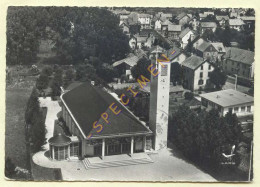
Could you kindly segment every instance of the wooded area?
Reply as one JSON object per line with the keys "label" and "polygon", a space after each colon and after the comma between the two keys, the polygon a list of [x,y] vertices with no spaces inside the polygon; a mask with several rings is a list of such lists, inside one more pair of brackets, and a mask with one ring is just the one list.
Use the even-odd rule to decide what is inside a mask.
{"label": "wooded area", "polygon": [[[58,64],[76,64],[88,61],[90,63],[95,66],[100,64],[92,64],[96,62],[112,64],[112,61],[124,58],[128,54],[129,49],[127,36],[123,34],[119,27],[119,18],[109,11],[104,8],[90,7],[9,7],[7,17],[7,65],[22,64],[32,64],[36,62],[38,52],[40,43],[40,39],[50,39],[54,44],[54,49],[59,58]],[[95,56],[98,60],[88,60]]]}

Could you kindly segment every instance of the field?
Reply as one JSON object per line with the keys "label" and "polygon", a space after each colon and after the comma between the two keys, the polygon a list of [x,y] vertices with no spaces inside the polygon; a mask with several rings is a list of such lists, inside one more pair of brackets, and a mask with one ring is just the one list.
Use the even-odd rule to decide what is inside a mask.
{"label": "field", "polygon": [[6,158],[7,156],[11,158],[15,165],[24,168],[29,169],[27,165],[27,155],[26,150],[25,131],[24,126],[25,124],[24,117],[27,101],[31,93],[31,89],[15,88],[7,88],[6,91],[6,117],[5,140],[5,154]]}

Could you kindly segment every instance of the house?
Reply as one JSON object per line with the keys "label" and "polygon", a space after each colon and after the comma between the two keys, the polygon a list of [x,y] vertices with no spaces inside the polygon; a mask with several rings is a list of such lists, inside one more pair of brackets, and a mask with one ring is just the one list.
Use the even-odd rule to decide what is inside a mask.
{"label": "house", "polygon": [[161,16],[160,17],[164,20],[171,20],[173,16],[171,13],[163,13],[159,15]]}
{"label": "house", "polygon": [[216,20],[217,20],[220,26],[220,27],[225,28],[226,24],[227,25],[229,18],[228,16],[216,16]]}
{"label": "house", "polygon": [[223,90],[209,93],[201,94],[201,104],[202,108],[206,108],[206,110],[217,109],[222,117],[223,116],[224,116],[229,112],[236,114],[239,117],[251,115],[253,115],[254,107],[254,98],[248,95],[232,89],[226,89],[228,90]]}
{"label": "house", "polygon": [[204,15],[208,16],[209,15],[213,15],[214,16],[215,15],[214,12],[206,11],[205,10]]}
{"label": "house", "polygon": [[232,18],[238,18],[238,16],[239,16],[237,12],[230,12],[229,17]]}
{"label": "house", "polygon": [[196,17],[194,16],[190,19],[189,24],[193,25],[192,26],[192,30],[197,31],[199,27],[200,23],[199,19]]}
{"label": "house", "polygon": [[218,54],[217,61],[220,62],[221,62],[223,55],[226,54],[226,50],[222,42],[211,42],[212,46],[217,50]]}
{"label": "house", "polygon": [[218,51],[216,49],[211,43],[205,41],[198,46],[196,50],[196,54],[200,57],[202,57],[204,59],[208,60],[210,62],[216,62],[218,57]]}
{"label": "house", "polygon": [[121,77],[121,75],[126,75],[129,80],[133,78],[131,72],[132,67],[135,66],[140,58],[138,56],[134,55],[129,57],[128,57],[124,59],[117,61],[112,64],[113,67],[117,69],[119,73],[119,77]]}
{"label": "house", "polygon": [[163,21],[159,18],[157,18],[154,24],[154,29],[157,30],[161,30],[161,28]]}
{"label": "house", "polygon": [[205,60],[201,57],[199,57],[195,55],[194,55],[190,57],[189,57],[185,60],[182,62],[183,74],[184,78],[184,82],[183,84],[184,88],[188,89],[192,91],[202,90],[207,86],[209,78],[209,73],[213,71],[214,69],[214,67],[206,60]]}
{"label": "house", "polygon": [[243,25],[245,25],[244,21],[242,19],[238,18],[239,19],[229,19],[229,27],[232,29],[236,29],[234,30],[241,31],[243,29]]}
{"label": "house", "polygon": [[126,22],[122,22],[119,26],[122,30],[124,34],[129,35],[129,31],[130,27],[129,26]]}
{"label": "house", "polygon": [[241,16],[240,19],[244,21],[242,22],[246,23],[244,24],[248,26],[248,28],[251,28],[255,23],[255,17],[253,16]]}
{"label": "house", "polygon": [[[60,160],[69,159],[71,156],[85,159],[89,157],[101,157],[103,160],[106,156],[118,154],[128,154],[133,155],[138,152],[145,152],[147,145],[152,142],[148,140],[147,141],[146,136],[151,136],[153,132],[144,125],[130,112],[114,97],[102,88],[94,86],[89,83],[84,83],[79,86],[61,95],[61,106],[62,110],[61,114],[66,126],[72,136],[59,135],[49,139],[50,147],[50,152],[53,153],[53,159]],[[107,118],[102,117],[101,114],[106,115]]]}
{"label": "house", "polygon": [[183,12],[184,13],[179,14],[175,19],[177,24],[182,25],[182,26],[186,24],[190,21],[190,18],[187,14]]}
{"label": "house", "polygon": [[151,27],[152,16],[148,14],[138,14],[138,21],[141,26],[141,29],[150,29]]}
{"label": "house", "polygon": [[170,60],[172,64],[173,63],[177,62],[181,65],[183,61],[187,58],[187,55],[183,52],[185,51],[181,49],[175,46],[176,47],[170,48],[172,49],[167,50],[167,56]]}
{"label": "house", "polygon": [[167,37],[172,40],[177,40],[177,41],[179,40],[179,36],[182,30],[182,26],[180,25],[168,25],[168,31],[167,29],[168,33],[167,31]]}
{"label": "house", "polygon": [[144,47],[151,48],[155,40],[155,36],[154,38],[153,34],[143,35],[137,34],[133,36],[129,41],[129,45],[131,49],[140,49]]}
{"label": "house", "polygon": [[188,27],[183,30],[181,32],[179,36],[179,41],[181,45],[181,48],[184,49],[187,45],[189,41],[193,41],[195,37],[195,35],[194,31],[190,30]]}
{"label": "house", "polygon": [[207,15],[203,13],[199,13],[199,19],[201,20],[205,19],[208,15]]}
{"label": "house", "polygon": [[168,20],[165,20],[165,21],[161,23],[161,32],[163,36],[167,37],[168,31],[169,24],[170,25],[175,25],[173,23]]}
{"label": "house", "polygon": [[214,33],[216,31],[217,25],[215,22],[201,22],[201,33],[204,33],[206,29],[207,30],[212,30]]}
{"label": "house", "polygon": [[231,48],[226,48],[226,54],[223,56],[222,67],[225,72],[229,74],[236,74],[240,77],[242,77],[248,79],[253,79],[254,75],[254,61],[255,63],[254,56],[254,52],[247,50],[237,48],[233,47],[229,47]]}
{"label": "house", "polygon": [[198,37],[195,41],[194,39],[193,46],[194,50],[196,51],[199,45],[200,45],[204,42],[206,41],[202,38],[200,37]]}

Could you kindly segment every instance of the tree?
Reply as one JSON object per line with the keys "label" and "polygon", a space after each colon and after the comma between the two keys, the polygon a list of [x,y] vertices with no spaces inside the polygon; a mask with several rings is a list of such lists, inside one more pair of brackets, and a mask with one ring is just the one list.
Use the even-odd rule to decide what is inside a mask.
{"label": "tree", "polygon": [[144,57],[140,59],[137,63],[138,64],[134,66],[131,70],[131,72],[133,76],[136,80],[142,75],[150,80],[151,75],[149,71],[148,72],[148,68],[151,63],[152,62],[148,59]]}
{"label": "tree", "polygon": [[231,32],[229,26],[226,26],[223,32],[222,43],[223,41],[224,46],[229,47],[231,46],[231,41],[232,37]]}
{"label": "tree", "polygon": [[5,161],[5,176],[9,178],[15,178],[13,177],[17,174],[16,173],[15,169],[16,167],[12,161],[8,156]]}
{"label": "tree", "polygon": [[52,91],[52,95],[53,97],[55,96],[59,96],[61,93],[60,87],[63,85],[63,80],[62,78],[63,74],[61,69],[59,68],[58,68],[55,73],[51,86]]}
{"label": "tree", "polygon": [[129,31],[131,35],[134,35],[140,32],[141,26],[140,24],[133,24],[135,25],[130,25],[129,30]]}
{"label": "tree", "polygon": [[25,114],[25,120],[28,127],[29,125],[29,135],[31,139],[32,147],[31,147],[33,152],[36,152],[40,150],[42,145],[45,143],[45,116],[44,118],[43,113],[40,109],[38,98],[38,94],[36,89],[34,88],[28,101]]}
{"label": "tree", "polygon": [[174,86],[177,82],[180,86],[182,84],[183,78],[183,74],[182,69],[179,63],[177,62],[175,62],[171,64],[170,79],[172,83],[173,81]]}
{"label": "tree", "polygon": [[184,96],[186,100],[192,100],[194,98],[194,94],[191,92],[185,92]]}
{"label": "tree", "polygon": [[101,67],[97,69],[97,75],[105,81],[108,82],[112,82],[114,78],[118,76],[118,72],[113,68],[114,67],[106,63],[103,63]]}
{"label": "tree", "polygon": [[222,71],[218,68],[215,68],[209,75],[209,79],[211,83],[213,83],[216,87],[217,89],[221,89],[223,85],[225,85],[227,79],[227,75]]}
{"label": "tree", "polygon": [[74,78],[74,71],[72,69],[68,69],[67,71],[66,69],[65,75],[65,79],[69,81],[73,80]]}
{"label": "tree", "polygon": [[214,109],[208,112],[207,113],[204,109],[197,114],[194,110],[190,110],[188,106],[182,105],[178,109],[172,116],[169,121],[168,137],[186,157],[199,164],[203,164],[207,160],[206,165],[208,161],[217,163],[219,158],[221,155],[220,148],[224,146],[237,145],[241,138],[241,130],[238,124],[237,117],[233,114],[228,114],[224,117],[221,117],[218,111]]}
{"label": "tree", "polygon": [[202,38],[206,41],[214,41],[215,40],[215,36],[213,31],[210,29],[206,29],[204,33],[202,34]]}
{"label": "tree", "polygon": [[46,76],[51,76],[53,72],[53,68],[50,66],[45,66],[42,71],[41,74],[48,75]]}
{"label": "tree", "polygon": [[36,83],[36,88],[40,90],[45,89],[47,88],[49,81],[48,75],[45,74],[41,74],[37,80]]}

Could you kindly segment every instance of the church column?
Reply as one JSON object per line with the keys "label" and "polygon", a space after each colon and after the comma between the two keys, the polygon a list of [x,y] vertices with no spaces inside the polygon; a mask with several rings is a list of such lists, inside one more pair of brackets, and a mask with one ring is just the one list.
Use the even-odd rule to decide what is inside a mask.
{"label": "church column", "polygon": [[55,146],[51,146],[51,148],[52,154],[51,152],[52,156],[52,160],[53,159],[55,158],[54,147]]}
{"label": "church column", "polygon": [[134,145],[134,137],[132,135],[131,140],[131,150],[130,155],[132,156],[133,155]]}
{"label": "church column", "polygon": [[105,139],[102,139],[102,159],[104,159],[105,153]]}
{"label": "church column", "polygon": [[145,153],[146,149],[146,136],[143,136],[143,150]]}

